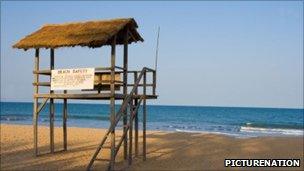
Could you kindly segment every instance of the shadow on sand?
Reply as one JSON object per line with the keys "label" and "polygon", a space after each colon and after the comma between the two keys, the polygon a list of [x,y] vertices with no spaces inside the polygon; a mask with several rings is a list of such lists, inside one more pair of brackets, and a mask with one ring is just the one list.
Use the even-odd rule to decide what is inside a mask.
{"label": "shadow on sand", "polygon": [[[245,139],[238,139],[230,137],[209,134],[187,133],[157,132],[148,132],[147,137],[147,159],[144,163],[142,159],[142,152],[141,135],[139,138],[139,155],[133,159],[133,163],[130,167],[123,159],[121,146],[116,162],[116,169],[119,170],[202,170],[224,170],[224,158],[301,158],[303,168],[303,157],[301,151],[301,142],[295,142],[294,144],[299,146],[295,150],[289,149],[285,147],[287,140],[282,138],[282,142],[275,138],[261,139],[257,138]],[[87,165],[96,149],[99,142],[100,137],[97,137],[93,140],[68,142],[68,151],[60,151],[63,143],[54,143],[57,150],[54,154],[45,154],[49,149],[48,144],[39,147],[41,155],[35,158],[33,152],[32,143],[28,142],[17,142],[14,146],[6,145],[5,148],[14,149],[23,149],[21,150],[13,150],[1,152],[1,170],[85,170]],[[96,161],[94,164],[94,170],[105,170],[108,163]],[[275,151],[273,150],[281,149],[281,151]]]}

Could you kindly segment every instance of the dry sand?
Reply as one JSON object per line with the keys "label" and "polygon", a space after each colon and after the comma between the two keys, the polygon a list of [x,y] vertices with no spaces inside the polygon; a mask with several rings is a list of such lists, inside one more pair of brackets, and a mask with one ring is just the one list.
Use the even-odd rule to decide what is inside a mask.
{"label": "dry sand", "polygon": [[[301,168],[278,168],[284,170],[290,169],[303,170],[303,137],[270,137],[241,139],[219,135],[211,134],[177,133],[169,132],[147,131],[147,161],[143,162],[141,156],[136,157],[130,167],[122,160],[122,147],[117,158],[117,169],[136,170],[224,170],[224,158],[301,158]],[[51,154],[47,154],[37,157],[33,157],[33,131],[32,126],[26,125],[13,125],[1,124],[1,170],[85,170],[88,163],[105,131],[101,129],[75,128],[68,128],[68,151]],[[49,149],[49,128],[40,125],[39,130],[39,141],[40,153],[46,153]],[[55,128],[55,147],[57,151],[62,150],[62,128]],[[97,161],[94,165],[94,170],[105,170],[106,163]],[[109,150],[105,150],[103,154],[108,153]],[[255,170],[261,170],[261,168],[255,168]],[[245,168],[239,168],[241,171]],[[139,145],[141,150],[142,144]],[[270,170],[270,168],[265,169]]]}

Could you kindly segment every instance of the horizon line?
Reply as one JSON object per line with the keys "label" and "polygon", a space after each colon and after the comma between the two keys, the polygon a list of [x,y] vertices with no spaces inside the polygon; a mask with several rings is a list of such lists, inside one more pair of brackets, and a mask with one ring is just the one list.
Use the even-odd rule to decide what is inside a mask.
{"label": "horizon line", "polygon": [[[178,106],[185,107],[212,107],[229,108],[256,108],[273,109],[297,109],[304,110],[304,104],[302,108],[300,107],[270,107],[252,106],[221,106],[205,105],[207,106],[201,105],[186,105],[168,104],[148,104],[148,106],[169,106],[174,107]],[[92,103],[72,102],[67,103],[70,104],[81,104],[97,105],[99,104],[104,105],[108,105],[110,104],[102,103]],[[0,100],[1,104],[2,102],[13,103],[32,103],[34,102],[26,101],[4,101]],[[62,102],[57,102],[58,104],[62,104]],[[120,105],[119,103],[118,105]]]}

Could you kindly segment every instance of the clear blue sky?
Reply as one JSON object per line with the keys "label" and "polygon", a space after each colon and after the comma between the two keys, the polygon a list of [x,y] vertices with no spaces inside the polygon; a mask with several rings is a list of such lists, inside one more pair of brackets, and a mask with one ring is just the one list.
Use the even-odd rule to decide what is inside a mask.
{"label": "clear blue sky", "polygon": [[[32,101],[33,61],[34,50],[30,50],[25,52],[11,47],[15,42],[47,23],[60,23],[78,21],[107,19],[121,17],[133,17],[139,23],[139,30],[146,42],[130,45],[130,68],[139,69],[144,66],[153,67],[155,50],[157,26],[161,26],[158,84],[159,99],[151,104],[219,106],[249,106],[272,107],[290,107],[303,108],[303,2],[262,2],[258,1],[246,2],[233,1],[228,2],[97,2],[74,1],[76,2],[1,2],[1,101]],[[109,59],[109,47],[95,49],[83,48],[63,48],[56,51],[56,68],[107,66]],[[42,52],[42,67],[48,67],[49,51]],[[116,60],[121,63],[122,55]]]}

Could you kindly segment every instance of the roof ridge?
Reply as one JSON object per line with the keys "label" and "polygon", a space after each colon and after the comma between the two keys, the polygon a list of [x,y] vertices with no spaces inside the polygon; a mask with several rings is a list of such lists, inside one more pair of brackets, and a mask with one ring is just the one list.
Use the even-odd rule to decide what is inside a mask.
{"label": "roof ridge", "polygon": [[116,18],[114,19],[97,20],[81,21],[69,22],[54,24],[45,24],[41,26],[43,27],[40,27],[40,28],[48,26],[64,26],[74,24],[82,24],[94,22],[112,22],[118,20],[116,21],[121,20],[134,20],[134,18]]}

